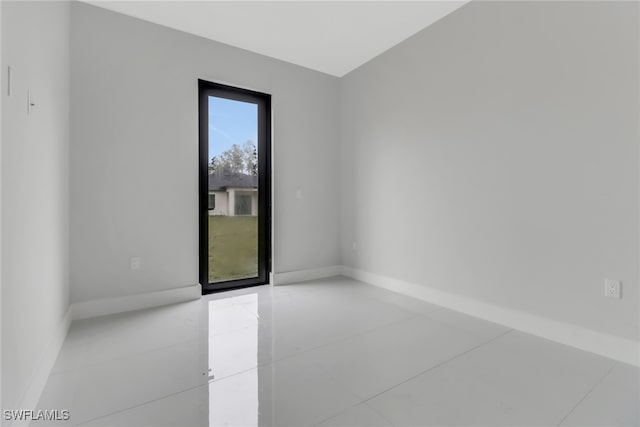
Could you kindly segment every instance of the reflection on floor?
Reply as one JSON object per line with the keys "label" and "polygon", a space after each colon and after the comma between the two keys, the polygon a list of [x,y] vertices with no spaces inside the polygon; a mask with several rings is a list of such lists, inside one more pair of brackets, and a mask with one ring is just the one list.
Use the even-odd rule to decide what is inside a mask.
{"label": "reflection on floor", "polygon": [[639,425],[639,369],[351,280],[336,278],[297,285],[253,288],[208,296],[198,301],[142,311],[74,322],[37,409],[69,409],[72,419],[55,425],[112,426],[388,426],[459,425],[476,426]]}

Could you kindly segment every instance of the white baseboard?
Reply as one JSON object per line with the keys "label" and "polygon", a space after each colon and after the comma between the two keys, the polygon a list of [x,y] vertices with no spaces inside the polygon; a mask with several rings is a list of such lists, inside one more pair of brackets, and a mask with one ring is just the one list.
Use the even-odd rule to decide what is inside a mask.
{"label": "white baseboard", "polygon": [[528,313],[433,289],[426,286],[344,266],[341,273],[348,277],[438,305],[534,335],[636,366],[640,366],[640,342],[611,335],[563,322]]}
{"label": "white baseboard", "polygon": [[274,285],[279,285],[295,283],[342,275],[342,266],[336,265],[332,266],[311,269],[299,270],[276,273],[273,276],[273,281]]}
{"label": "white baseboard", "polygon": [[75,320],[101,316],[160,306],[199,299],[202,293],[200,284],[190,286],[160,291],[113,298],[102,299],[76,303],[72,304],[73,319]]}
{"label": "white baseboard", "polygon": [[[41,396],[65,339],[72,320],[72,310],[70,306],[63,319],[54,332],[47,346],[38,363],[25,392],[15,409],[36,409]],[[7,424],[12,427],[25,426],[29,426],[29,421],[25,420],[21,421],[17,421]]]}

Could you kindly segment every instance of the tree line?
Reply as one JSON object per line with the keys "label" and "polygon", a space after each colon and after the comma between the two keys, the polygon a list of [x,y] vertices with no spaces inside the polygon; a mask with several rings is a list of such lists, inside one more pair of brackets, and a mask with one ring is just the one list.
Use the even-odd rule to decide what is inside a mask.
{"label": "tree line", "polygon": [[216,173],[231,174],[236,173],[240,173],[257,176],[257,149],[255,143],[251,140],[247,140],[241,148],[238,144],[233,144],[230,148],[219,155],[212,157],[208,166],[209,174]]}

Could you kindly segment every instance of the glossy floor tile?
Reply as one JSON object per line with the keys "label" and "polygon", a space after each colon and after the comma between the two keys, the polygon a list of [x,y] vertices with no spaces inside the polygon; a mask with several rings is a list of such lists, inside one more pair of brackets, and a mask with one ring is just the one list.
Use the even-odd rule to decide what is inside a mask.
{"label": "glossy floor tile", "polygon": [[612,368],[614,362],[592,354],[517,332],[510,332],[484,345],[464,354],[378,396],[368,402],[372,408],[396,425],[426,425],[547,426],[558,425],[566,415]]}
{"label": "glossy floor tile", "polygon": [[465,332],[479,339],[489,340],[501,335],[510,329],[500,325],[473,317],[454,311],[446,309],[442,309],[433,312],[427,313],[427,317],[445,325]]}
{"label": "glossy floor tile", "polygon": [[482,344],[484,340],[429,319],[418,317],[397,322],[357,336],[347,340],[343,340],[309,351],[306,355],[328,373],[340,379],[346,389],[350,390],[362,399],[370,398],[439,364]]}
{"label": "glossy floor tile", "polygon": [[[278,361],[272,364],[260,367],[220,381],[212,382],[209,388],[211,402],[210,413],[212,425],[254,425],[277,426],[312,426],[360,402],[358,398],[347,390],[333,377],[320,370],[302,354]],[[246,394],[250,389],[251,395]]]}
{"label": "glossy floor tile", "polygon": [[639,426],[638,408],[640,376],[639,369],[430,304],[348,279],[338,278],[274,287],[264,286],[210,295],[193,302],[73,322],[37,409],[69,409],[71,420],[39,425],[92,426],[405,426],[447,425],[602,426]]}
{"label": "glossy floor tile", "polygon": [[393,425],[387,421],[368,407],[366,403],[362,403],[354,407],[327,420],[318,425],[324,427],[389,427]]}
{"label": "glossy floor tile", "polygon": [[609,373],[562,422],[561,426],[640,426],[640,379],[638,375],[638,368],[618,363]]}

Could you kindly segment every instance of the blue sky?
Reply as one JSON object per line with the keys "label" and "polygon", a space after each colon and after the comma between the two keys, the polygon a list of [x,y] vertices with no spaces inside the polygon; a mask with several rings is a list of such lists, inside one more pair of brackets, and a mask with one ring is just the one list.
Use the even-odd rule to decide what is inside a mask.
{"label": "blue sky", "polygon": [[241,148],[247,140],[252,140],[257,146],[257,105],[255,104],[209,96],[209,159],[220,154],[231,147],[234,144],[238,144]]}

